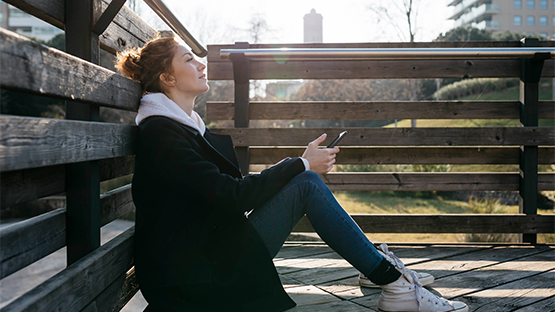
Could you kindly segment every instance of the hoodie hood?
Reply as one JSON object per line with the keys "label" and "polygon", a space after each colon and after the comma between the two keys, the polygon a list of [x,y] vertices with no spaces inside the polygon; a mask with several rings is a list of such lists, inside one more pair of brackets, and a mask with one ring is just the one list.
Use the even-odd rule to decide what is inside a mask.
{"label": "hoodie hood", "polygon": [[190,116],[177,105],[174,101],[170,99],[163,93],[146,93],[141,99],[137,115],[135,121],[138,126],[142,121],[151,116],[164,116],[197,130],[198,130],[203,137],[206,130],[206,126],[200,116],[193,109],[191,116]]}

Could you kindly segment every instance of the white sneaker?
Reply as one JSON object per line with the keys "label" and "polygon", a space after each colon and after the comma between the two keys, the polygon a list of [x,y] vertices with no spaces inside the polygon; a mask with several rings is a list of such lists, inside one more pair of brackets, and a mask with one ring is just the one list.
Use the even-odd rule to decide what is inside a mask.
{"label": "white sneaker", "polygon": [[[381,244],[379,247],[378,252],[384,256],[384,258],[390,262],[395,266],[397,270],[403,274],[407,272],[410,276],[410,272],[414,272],[420,283],[424,286],[432,284],[435,280],[434,276],[428,273],[416,272],[406,268],[402,261],[392,252],[388,250],[387,244]],[[359,276],[359,282],[360,286],[364,287],[373,288],[379,288],[380,286],[374,283],[367,278],[364,274],[360,273]]]}
{"label": "white sneaker", "polygon": [[468,312],[468,307],[465,303],[457,301],[450,301],[435,295],[425,289],[419,281],[414,272],[410,272],[410,274],[403,274],[396,282],[381,286],[383,290],[378,302],[378,311],[383,312],[410,312],[414,311],[429,312]]}

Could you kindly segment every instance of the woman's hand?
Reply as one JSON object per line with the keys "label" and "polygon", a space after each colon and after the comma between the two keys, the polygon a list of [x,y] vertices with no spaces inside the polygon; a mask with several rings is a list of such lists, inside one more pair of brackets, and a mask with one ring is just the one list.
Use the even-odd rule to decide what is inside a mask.
{"label": "woman's hand", "polygon": [[319,149],[318,146],[320,144],[325,140],[327,135],[324,134],[319,137],[313,141],[309,143],[307,148],[303,154],[302,157],[308,160],[310,166],[310,170],[315,172],[319,174],[324,174],[328,173],[332,169],[335,162],[336,153],[340,152],[338,147],[331,148],[327,148]]}

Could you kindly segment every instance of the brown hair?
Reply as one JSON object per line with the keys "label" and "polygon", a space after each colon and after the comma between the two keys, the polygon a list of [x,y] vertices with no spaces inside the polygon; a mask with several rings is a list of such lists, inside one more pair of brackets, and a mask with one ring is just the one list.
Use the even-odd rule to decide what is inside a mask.
{"label": "brown hair", "polygon": [[148,92],[162,92],[159,77],[163,73],[170,73],[172,69],[172,61],[176,48],[179,44],[173,37],[169,38],[157,38],[150,41],[142,48],[134,48],[118,53],[115,66],[121,74],[141,83],[143,93]]}

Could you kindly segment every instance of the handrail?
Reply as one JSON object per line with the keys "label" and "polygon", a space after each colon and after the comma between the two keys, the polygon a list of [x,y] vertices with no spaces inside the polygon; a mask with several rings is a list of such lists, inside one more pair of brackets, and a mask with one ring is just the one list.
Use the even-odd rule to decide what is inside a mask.
{"label": "handrail", "polygon": [[163,0],[143,0],[174,32],[180,36],[189,47],[191,47],[193,53],[199,57],[203,57],[207,56],[208,52],[190,33],[162,1]]}
{"label": "handrail", "polygon": [[297,48],[278,48],[274,49],[222,49],[220,52],[220,58],[225,59],[230,59],[232,54],[240,54],[251,60],[281,60],[340,59],[344,60],[403,59],[409,60],[418,59],[516,59],[534,58],[543,59],[555,58],[555,48],[380,48],[315,48],[311,49]]}

